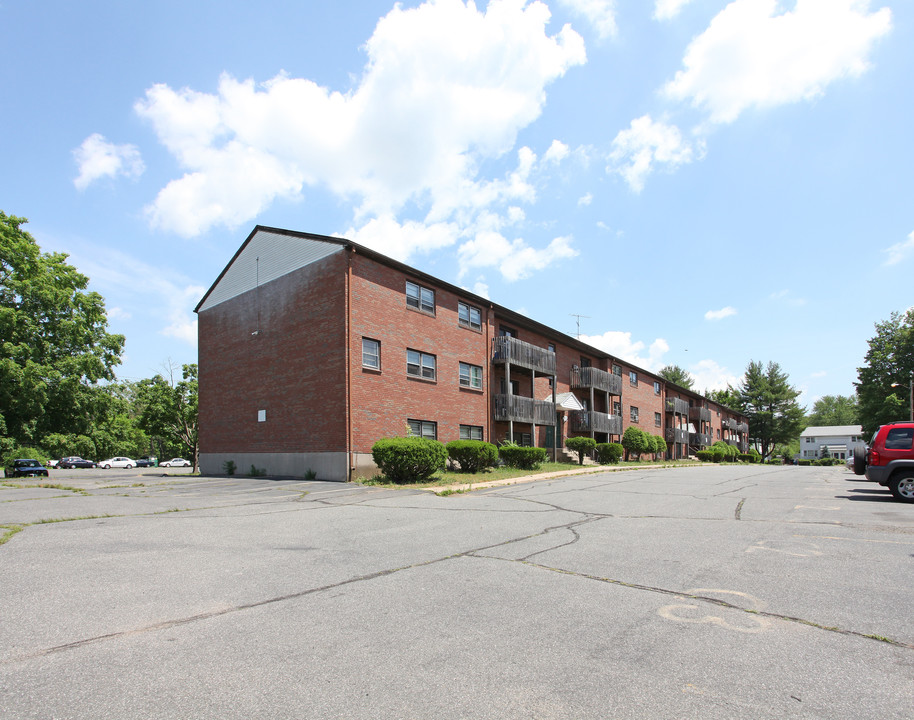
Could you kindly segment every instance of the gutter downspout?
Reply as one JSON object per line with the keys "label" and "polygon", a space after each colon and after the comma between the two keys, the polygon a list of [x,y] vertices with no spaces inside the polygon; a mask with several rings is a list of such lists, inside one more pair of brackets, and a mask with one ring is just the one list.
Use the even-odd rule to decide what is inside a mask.
{"label": "gutter downspout", "polygon": [[351,482],[354,468],[352,446],[351,385],[351,369],[350,365],[351,345],[351,291],[352,257],[354,250],[349,245],[347,256],[345,318],[345,333],[346,337],[345,354],[346,415],[346,449],[348,470],[347,475],[347,482]]}

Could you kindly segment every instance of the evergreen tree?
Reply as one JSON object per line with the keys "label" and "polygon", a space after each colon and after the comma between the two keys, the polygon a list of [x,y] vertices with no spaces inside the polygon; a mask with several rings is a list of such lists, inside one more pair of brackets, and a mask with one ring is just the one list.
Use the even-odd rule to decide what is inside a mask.
{"label": "evergreen tree", "polygon": [[788,381],[788,375],[782,371],[778,363],[770,362],[764,367],[761,362],[750,361],[743,379],[739,385],[740,409],[749,419],[749,435],[760,447],[762,457],[767,459],[776,444],[785,444],[794,439],[800,432],[804,418],[804,409],[796,402],[800,392],[791,386]]}
{"label": "evergreen tree", "polygon": [[694,384],[694,378],[684,369],[677,365],[667,365],[658,372],[658,375],[667,381],[687,389],[691,389]]}

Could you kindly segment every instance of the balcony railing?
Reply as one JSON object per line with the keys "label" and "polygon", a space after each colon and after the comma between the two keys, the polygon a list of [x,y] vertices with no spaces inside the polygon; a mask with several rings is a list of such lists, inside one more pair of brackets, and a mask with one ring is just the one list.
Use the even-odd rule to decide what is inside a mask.
{"label": "balcony railing", "polygon": [[742,433],[748,433],[749,431],[749,427],[747,423],[738,423],[736,428],[737,432]]}
{"label": "balcony railing", "polygon": [[722,419],[722,428],[730,430],[735,432],[737,428],[737,420],[730,418],[732,419]]}
{"label": "balcony railing", "polygon": [[497,394],[493,396],[495,421],[512,421],[530,423],[538,425],[555,425],[556,417],[555,404],[547,401],[542,401],[527,397],[516,395]]}
{"label": "balcony railing", "polygon": [[711,422],[711,412],[708,408],[697,406],[691,406],[689,409],[689,419],[693,421],[702,422]]}
{"label": "balcony railing", "polygon": [[726,440],[727,444],[728,444],[735,447],[739,447],[739,440],[735,438],[729,438]]}
{"label": "balcony railing", "polygon": [[689,406],[687,401],[679,398],[667,398],[665,403],[667,413],[681,414],[686,415],[689,413]]}
{"label": "balcony railing", "polygon": [[705,433],[689,433],[689,444],[694,446],[705,447],[709,447],[712,443],[712,438],[711,434]]}
{"label": "balcony railing", "polygon": [[739,448],[740,452],[744,454],[748,453],[749,446],[747,442],[740,441],[737,446]]}
{"label": "balcony railing", "polygon": [[517,366],[533,370],[548,375],[555,375],[556,360],[554,352],[508,336],[493,337],[493,363],[500,364],[510,363]]}
{"label": "balcony railing", "polygon": [[667,443],[684,443],[688,442],[689,438],[688,430],[677,428],[668,428],[665,429],[665,439]]}
{"label": "balcony railing", "polygon": [[617,415],[610,415],[595,411],[571,411],[571,428],[573,432],[598,432],[618,435],[622,435],[622,418]]}
{"label": "balcony railing", "polygon": [[570,385],[572,389],[584,389],[593,388],[614,395],[620,396],[622,393],[622,378],[614,374],[592,367],[574,367],[571,371]]}

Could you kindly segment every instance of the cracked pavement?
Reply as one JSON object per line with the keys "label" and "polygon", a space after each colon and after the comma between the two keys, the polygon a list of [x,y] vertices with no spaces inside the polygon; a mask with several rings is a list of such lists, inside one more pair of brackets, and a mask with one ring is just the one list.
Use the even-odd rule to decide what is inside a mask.
{"label": "cracked pavement", "polygon": [[51,488],[0,486],[0,569],[0,705],[6,718],[782,718],[910,718],[914,701],[914,624],[907,609],[914,590],[914,507],[893,502],[887,491],[839,468],[704,466],[678,469],[641,469],[553,478],[444,497],[413,489],[391,490],[345,484],[252,478],[54,474]]}

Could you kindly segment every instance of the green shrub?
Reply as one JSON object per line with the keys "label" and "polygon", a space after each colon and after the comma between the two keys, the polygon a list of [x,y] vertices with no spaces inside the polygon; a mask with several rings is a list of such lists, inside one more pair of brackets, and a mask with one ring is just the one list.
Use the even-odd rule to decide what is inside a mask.
{"label": "green shrub", "polygon": [[659,455],[664,456],[666,452],[668,447],[666,441],[662,436],[658,435],[653,436],[654,449],[654,453]]}
{"label": "green shrub", "polygon": [[447,443],[446,448],[448,456],[451,460],[459,464],[460,471],[466,473],[476,473],[496,465],[498,460],[498,449],[494,444],[476,440],[458,440]]}
{"label": "green shrub", "polygon": [[637,455],[639,460],[642,453],[652,452],[654,446],[650,436],[640,429],[630,426],[625,431],[622,438],[622,445],[624,449],[629,455],[633,454]]}
{"label": "green shrub", "polygon": [[226,475],[233,476],[235,473],[237,468],[236,463],[232,460],[228,460],[223,463],[223,470]]}
{"label": "green shrub", "polygon": [[522,447],[511,444],[503,444],[499,449],[499,455],[502,460],[507,466],[522,469],[537,469],[541,464],[547,460],[547,452],[545,448],[526,447]]}
{"label": "green shrub", "polygon": [[711,447],[712,450],[719,450],[721,454],[721,458],[720,461],[736,461],[739,455],[739,452],[737,448],[721,440],[717,440]]}
{"label": "green shrub", "polygon": [[10,449],[4,455],[2,464],[4,468],[12,463],[15,459],[33,459],[38,460],[44,466],[49,459],[46,453],[33,447],[24,447],[18,446]]}
{"label": "green shrub", "polygon": [[307,481],[313,481],[317,479],[317,472],[309,468],[304,475],[304,479]]}
{"label": "green shrub", "polygon": [[565,446],[578,454],[579,464],[583,465],[585,455],[593,450],[596,446],[596,441],[588,437],[570,437],[565,439]]}
{"label": "green shrub", "polygon": [[389,481],[405,483],[426,481],[444,467],[448,454],[444,445],[437,440],[415,437],[387,438],[377,441],[372,448],[372,457],[374,462]]}
{"label": "green shrub", "polygon": [[715,460],[714,456],[715,454],[713,450],[700,450],[695,453],[699,460],[704,462],[720,461],[719,460]]}
{"label": "green shrub", "polygon": [[802,459],[798,460],[798,465],[803,466],[810,466],[811,464],[811,460],[807,459]]}
{"label": "green shrub", "polygon": [[622,445],[618,443],[600,443],[595,446],[597,461],[601,464],[615,464],[619,462],[624,453],[624,449]]}

